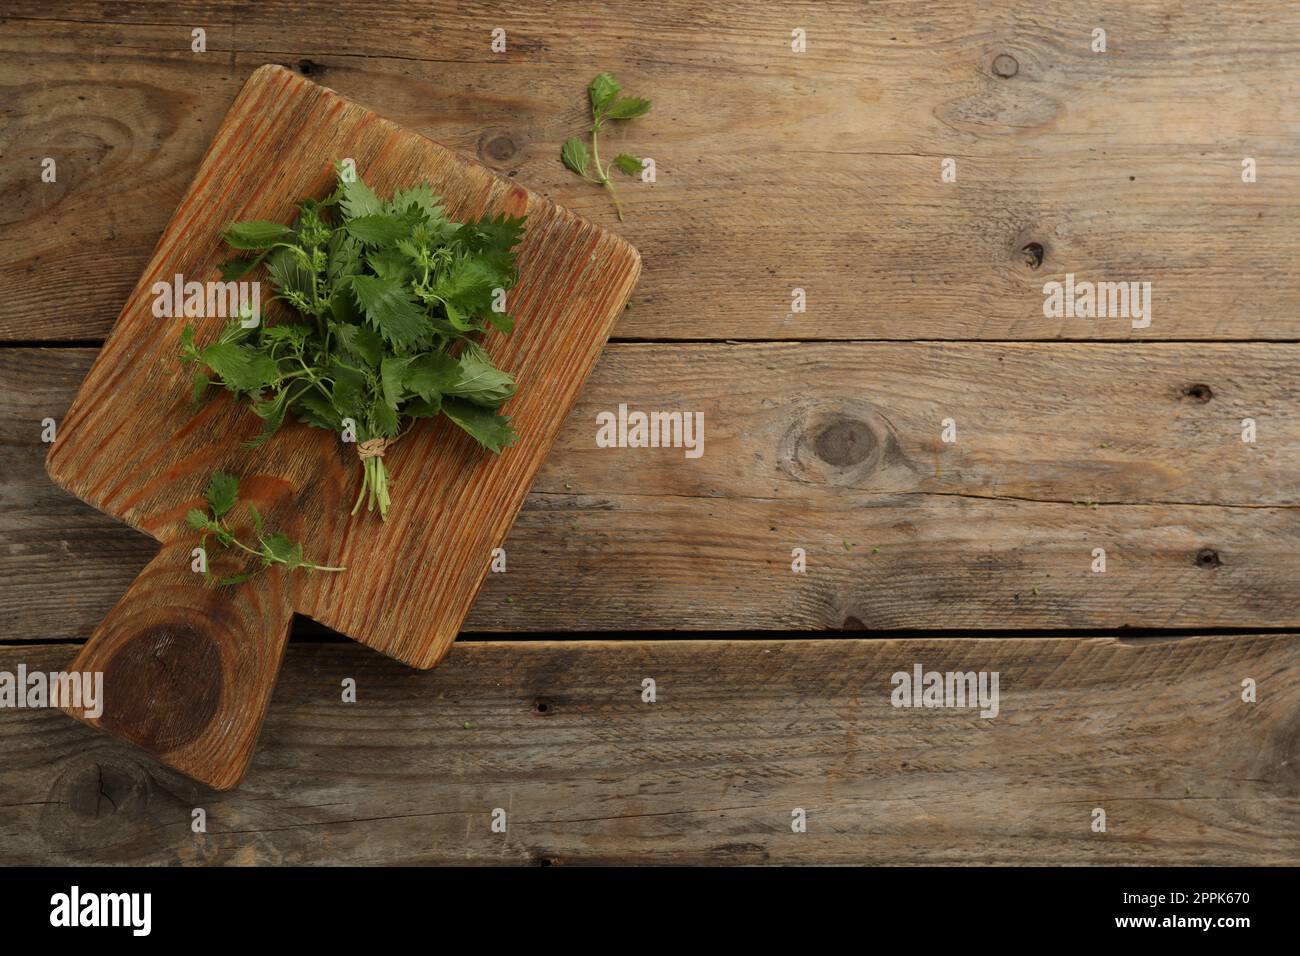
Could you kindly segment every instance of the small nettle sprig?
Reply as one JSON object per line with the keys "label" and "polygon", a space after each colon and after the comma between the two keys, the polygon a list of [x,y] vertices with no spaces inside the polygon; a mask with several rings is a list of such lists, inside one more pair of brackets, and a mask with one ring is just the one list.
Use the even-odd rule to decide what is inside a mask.
{"label": "small nettle sprig", "polygon": [[563,145],[561,155],[565,165],[588,181],[608,189],[620,221],[624,220],[622,206],[610,174],[615,168],[629,176],[637,175],[642,169],[642,160],[630,154],[624,153],[617,155],[612,162],[602,165],[599,152],[598,135],[608,121],[625,121],[646,114],[651,108],[651,100],[635,97],[619,97],[620,86],[611,74],[601,73],[591,83],[588,88],[594,124],[590,127],[591,147],[590,153],[582,140],[576,137],[568,139]]}
{"label": "small nettle sprig", "polygon": [[[252,570],[215,579],[218,586],[233,585],[250,579],[275,564],[280,564],[291,570],[301,569],[310,571],[341,572],[347,568],[320,565],[304,558],[302,543],[294,541],[282,532],[265,533],[261,514],[251,502],[247,505],[258,547],[253,547],[241,542],[225,518],[238,502],[239,479],[226,473],[215,472],[205,493],[210,513],[192,508],[185,518],[189,526],[200,533],[199,546],[206,551],[208,538],[212,538],[224,549],[236,548],[261,559],[261,566]],[[204,577],[211,583],[215,577],[205,563]]]}

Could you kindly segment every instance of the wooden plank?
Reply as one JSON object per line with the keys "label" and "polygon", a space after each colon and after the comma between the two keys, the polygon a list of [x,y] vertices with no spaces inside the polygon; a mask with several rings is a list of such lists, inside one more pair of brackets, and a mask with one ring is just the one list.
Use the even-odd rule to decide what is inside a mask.
{"label": "wooden plank", "polygon": [[[1295,377],[1300,345],[812,344],[744,345],[623,344],[609,347],[560,435],[507,542],[507,573],[490,575],[465,626],[473,630],[773,629],[804,628],[1274,627],[1300,624],[1294,593],[1300,574],[1300,509],[1292,462],[1300,439]],[[0,578],[0,619],[17,639],[69,638],[90,632],[156,548],[51,488],[40,469],[39,421],[61,416],[93,353],[86,350],[0,350]],[[644,410],[704,412],[705,454],[688,460],[683,449],[596,448],[596,414],[621,404]],[[807,549],[808,573],[791,573],[791,549]],[[1240,441],[1240,420],[1257,419],[1258,442]],[[1107,549],[1107,572],[1090,571],[1095,546]],[[939,440],[945,416],[957,422],[956,444]]]}
{"label": "wooden plank", "polygon": [[[1282,2],[1045,2],[1029,16],[1012,0],[947,4],[809,4],[777,11],[754,5],[612,4],[595,17],[585,4],[563,3],[499,17],[511,38],[507,54],[489,52],[490,16],[446,4],[404,4],[400,30],[368,9],[294,0],[243,7],[193,2],[115,9],[108,24],[99,4],[22,2],[0,25],[1,79],[15,119],[0,136],[0,193],[19,199],[0,230],[0,338],[31,340],[101,337],[117,312],[237,84],[262,62],[304,63],[314,78],[602,223],[615,224],[607,199],[559,165],[558,144],[583,129],[584,86],[598,68],[615,71],[628,89],[654,98],[655,109],[610,139],[657,159],[658,182],[627,185],[629,220],[618,227],[646,256],[645,277],[617,337],[733,339],[1300,339],[1300,285],[1285,264],[1296,259],[1300,113],[1294,70],[1300,7]],[[1152,325],[1136,330],[1124,319],[1045,319],[1042,285],[1068,273],[1085,280],[1152,281]],[[69,173],[57,186],[38,183],[39,158],[64,156]],[[189,53],[189,30],[206,23],[209,53]],[[789,52],[792,26],[808,30],[808,53]],[[1089,51],[1092,29],[1108,30],[1107,53]],[[1241,183],[1241,160],[1259,162],[1258,182]],[[957,159],[957,183],[939,181],[944,158]],[[808,312],[790,312],[794,287],[807,290]],[[993,70],[999,55],[1016,61],[1013,77]],[[1043,246],[1042,263],[1031,269],[1031,244]]]}
{"label": "wooden plank", "polygon": [[[240,791],[206,791],[135,750],[49,710],[0,711],[0,864],[114,864],[714,863],[1295,865],[1300,862],[1300,782],[1293,759],[1300,702],[1300,638],[1264,635],[1123,642],[1112,639],[522,643],[459,644],[433,672],[416,672],[353,645],[291,646],[252,769]],[[926,670],[999,672],[999,713],[989,720],[968,709],[894,709],[891,675],[920,663]],[[0,647],[0,670],[62,668],[72,654],[68,647]],[[340,682],[357,680],[357,704],[340,704]],[[206,810],[207,833],[191,832],[193,809]],[[506,833],[491,832],[493,808],[506,810]],[[1258,703],[1240,700],[1245,678],[1256,681]],[[807,833],[790,830],[795,808],[806,811]],[[645,678],[656,681],[656,703],[641,700]],[[1092,832],[1095,807],[1106,811],[1106,832]]]}

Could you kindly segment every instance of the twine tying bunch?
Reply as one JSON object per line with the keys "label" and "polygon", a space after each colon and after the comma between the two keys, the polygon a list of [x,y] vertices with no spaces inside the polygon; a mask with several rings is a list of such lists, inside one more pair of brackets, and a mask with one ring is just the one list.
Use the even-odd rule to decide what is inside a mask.
{"label": "twine tying bunch", "polygon": [[392,440],[385,437],[379,436],[357,444],[357,453],[360,460],[364,461],[368,459],[384,457],[385,452]]}

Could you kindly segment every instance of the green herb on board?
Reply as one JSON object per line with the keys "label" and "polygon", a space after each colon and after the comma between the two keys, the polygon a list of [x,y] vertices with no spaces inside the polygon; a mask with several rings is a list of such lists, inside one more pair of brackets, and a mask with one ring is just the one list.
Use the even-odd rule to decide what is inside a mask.
{"label": "green herb on board", "polygon": [[390,479],[382,456],[416,419],[441,415],[496,454],[518,438],[499,407],[516,392],[513,375],[496,367],[477,339],[492,330],[508,335],[515,321],[505,312],[505,295],[517,278],[514,250],[522,235],[524,220],[502,214],[465,223],[450,220],[427,183],[380,198],[356,175],[339,166],[337,188],[326,200],[302,199],[293,226],[261,221],[232,223],[225,233],[226,242],[242,253],[222,267],[223,282],[236,281],[257,266],[264,266],[277,300],[290,307],[293,319],[269,324],[249,315],[231,321],[214,340],[199,346],[192,326],[183,331],[181,362],[195,365],[191,393],[196,402],[216,383],[249,402],[264,428],[249,445],[259,445],[276,432],[289,413],[311,426],[334,430],[356,447],[364,479],[352,513],[365,506],[386,518],[390,503]]}

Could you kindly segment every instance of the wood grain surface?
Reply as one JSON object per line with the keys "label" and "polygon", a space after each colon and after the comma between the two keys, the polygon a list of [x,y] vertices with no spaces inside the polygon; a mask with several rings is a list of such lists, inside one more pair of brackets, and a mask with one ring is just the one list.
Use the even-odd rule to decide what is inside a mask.
{"label": "wood grain surface", "polygon": [[[1300,421],[1294,413],[1300,345],[1150,345],[1138,350],[1112,344],[807,344],[611,345],[565,423],[506,544],[507,572],[489,575],[466,625],[475,631],[776,628],[1271,627],[1300,625],[1300,485],[1293,479]],[[41,419],[60,417],[91,355],[85,350],[0,350],[0,447],[6,483],[0,520],[11,549],[0,553],[0,571],[12,585],[0,599],[0,611],[15,638],[39,640],[84,635],[112,604],[157,546],[50,489],[39,467]],[[597,448],[595,415],[618,407],[704,412],[704,455],[689,460],[682,449]],[[78,581],[75,594],[48,590],[52,575]],[[791,572],[792,548],[807,551],[808,573]],[[1240,441],[1244,416],[1257,420],[1257,443]],[[956,443],[939,438],[945,416],[957,422]],[[1095,547],[1108,551],[1105,573],[1091,571]]]}
{"label": "wood grain surface", "polygon": [[[246,766],[295,609],[413,666],[429,668],[448,650],[553,438],[595,361],[639,273],[638,255],[625,241],[276,65],[258,69],[241,89],[153,256],[58,429],[45,464],[52,479],[90,504],[163,542],[163,552],[91,637],[75,668],[118,673],[124,686],[148,682],[160,656],[209,661],[209,666],[170,670],[173,708],[123,693],[99,721],[206,783],[233,786]],[[484,342],[497,366],[511,371],[520,389],[506,409],[521,439],[500,455],[488,454],[443,417],[412,429],[384,458],[400,497],[387,522],[365,511],[349,519],[347,508],[362,480],[355,449],[328,431],[292,424],[255,452],[241,442],[261,431],[253,411],[224,394],[194,411],[178,356],[184,320],[159,320],[152,310],[154,284],[216,276],[229,252],[221,238],[231,220],[290,221],[297,200],[329,192],[336,164],[347,157],[380,195],[428,181],[456,222],[504,212],[527,219],[510,300],[516,331]],[[347,568],[340,574],[257,577],[217,595],[189,565],[195,535],[183,521],[216,470],[233,474],[267,494],[250,493],[276,530],[296,529],[317,563]],[[196,321],[198,345],[214,339],[227,319]],[[201,726],[186,702],[207,695],[215,702]],[[185,615],[187,603],[208,612]]]}
{"label": "wood grain surface", "polygon": [[[211,792],[148,761],[140,752],[47,711],[16,711],[0,722],[6,788],[0,811],[0,852],[7,863],[362,864],[477,863],[768,863],[1293,864],[1300,856],[1300,783],[1295,756],[1300,695],[1300,645],[1291,636],[1239,636],[1160,641],[1115,639],[517,643],[459,644],[439,668],[420,673],[351,645],[291,646],[253,768],[238,792]],[[907,710],[890,706],[891,675],[918,664],[937,671],[986,670],[1000,673],[1000,715],[987,721],[968,710]],[[69,647],[0,649],[0,668],[64,666]],[[357,680],[357,703],[340,704],[340,682]],[[1240,701],[1243,679],[1257,682],[1258,703]],[[191,832],[193,808],[206,810],[207,833]],[[791,832],[793,809],[806,811],[807,833]],[[656,703],[641,701],[643,679],[656,681]],[[506,833],[490,830],[495,808],[506,811]],[[1096,807],[1106,811],[1106,833],[1091,830]]]}
{"label": "wood grain surface", "polygon": [[[238,83],[262,62],[281,62],[625,235],[646,258],[646,274],[616,336],[691,339],[1300,339],[1296,222],[1300,207],[1299,5],[1271,0],[1020,2],[719,4],[566,2],[498,8],[406,1],[378,16],[372,5],[284,0],[244,6],[189,1],[107,8],[94,2],[11,1],[0,29],[5,71],[0,192],[15,202],[1,217],[0,336],[25,340],[101,337],[129,292]],[[655,104],[650,114],[611,134],[610,142],[656,159],[657,182],[627,185],[628,221],[617,225],[606,196],[561,167],[559,145],[585,128],[585,84],[603,68]],[[1125,320],[1047,319],[1041,285],[1068,273],[1097,280],[1152,281],[1153,324],[1136,331]],[[29,189],[43,156],[59,156],[68,172],[60,183]],[[507,29],[507,53],[490,52],[491,29]],[[194,27],[207,30],[208,53],[189,52]],[[791,289],[807,290],[807,312],[791,313]],[[789,50],[794,27],[807,30],[807,53]],[[1107,53],[1091,53],[1092,30],[1107,30]],[[1245,157],[1257,160],[1258,181],[1241,182]],[[956,183],[939,178],[944,158],[957,161]]]}
{"label": "wood grain surface", "polygon": [[[459,643],[432,673],[415,672],[298,621],[251,772],[241,791],[210,792],[119,741],[46,711],[0,711],[0,863],[757,863],[1300,864],[1295,761],[1300,611],[1297,377],[1300,155],[1300,6],[1275,0],[850,2],[469,5],[420,0],[391,3],[8,0],[0,16],[0,668],[63,667],[160,546],[53,487],[41,472],[40,419],[61,419],[90,361],[95,347],[128,297],[244,77],[263,63],[283,64],[628,238],[646,258],[638,287],[507,538],[508,572],[488,576],[465,627],[511,639]],[[602,69],[655,107],[609,137],[610,146],[656,159],[656,183],[628,182],[621,225],[604,195],[561,167],[559,145],[586,127],[585,85]],[[999,718],[888,707],[889,674],[918,662],[931,669],[999,669],[1004,693]],[[705,412],[706,453],[596,448],[593,416],[618,407]],[[1044,318],[1042,284],[1070,273],[1083,280],[1152,281],[1153,322]],[[359,680],[358,703],[338,703],[344,677]],[[808,548],[808,574],[789,571],[794,546]],[[42,158],[57,158],[58,182],[39,183]],[[190,832],[193,808],[208,810],[208,834]],[[1258,704],[1239,701],[1244,678],[1259,682]],[[793,808],[808,810],[808,833],[790,832]],[[956,420],[958,442],[939,441],[941,418]],[[643,678],[657,679],[658,702],[641,703]],[[508,31],[507,53],[490,52],[494,27]],[[489,830],[496,807],[509,812],[507,834]],[[1258,442],[1239,441],[1245,417],[1257,419]],[[790,52],[793,28],[807,30],[807,53]],[[1108,550],[1104,575],[1088,568],[1096,546]],[[190,52],[193,28],[207,31],[207,53]],[[1089,50],[1095,28],[1107,30],[1107,52]],[[1256,160],[1258,182],[1241,181],[1243,159]],[[1107,810],[1108,832],[1091,831],[1095,808]],[[807,312],[792,311],[792,289],[806,290]]]}

